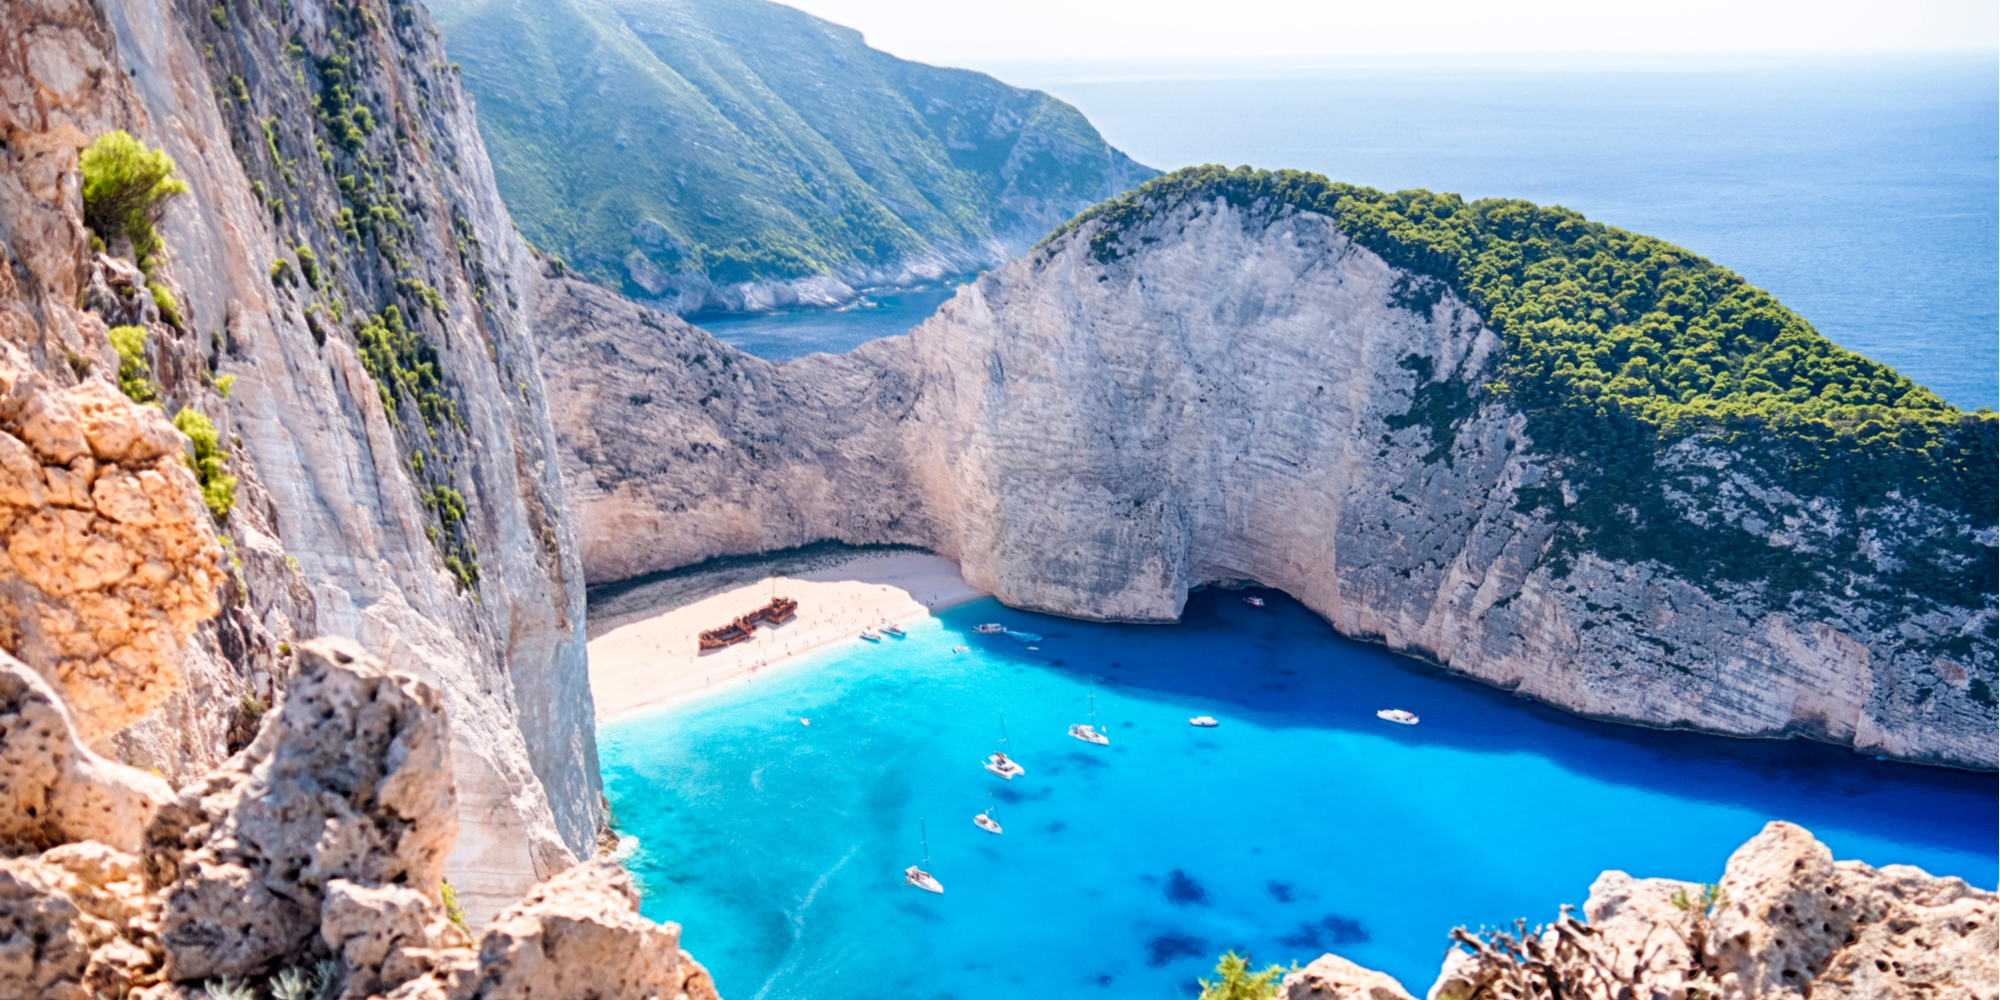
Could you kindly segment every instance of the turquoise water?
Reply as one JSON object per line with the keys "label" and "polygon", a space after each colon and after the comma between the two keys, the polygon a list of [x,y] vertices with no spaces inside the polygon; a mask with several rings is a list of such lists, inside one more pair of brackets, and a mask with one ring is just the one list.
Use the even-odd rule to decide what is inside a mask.
{"label": "turquoise water", "polygon": [[[1318,617],[1273,591],[1260,611],[1225,591],[1196,593],[1180,626],[1094,625],[1017,612],[984,600],[911,625],[907,639],[837,646],[716,698],[608,724],[599,731],[604,778],[622,832],[638,839],[628,862],[644,887],[646,915],[685,924],[684,944],[708,965],[729,999],[1185,997],[1223,949],[1249,949],[1259,962],[1307,961],[1329,949],[1390,972],[1420,994],[1433,978],[1451,926],[1554,917],[1559,903],[1581,903],[1600,870],[1713,882],[1729,852],[1773,818],[1806,824],[1842,858],[1914,864],[1991,888],[1997,882],[1995,777],[1872,761],[1811,743],[1730,740],[1590,723],[1337,637]],[[902,868],[920,861],[919,819],[926,821],[940,897],[900,885]],[[998,742],[1002,715],[1026,775],[1004,782],[979,767]],[[1066,738],[1066,725],[1084,720],[1091,676],[1109,748]],[[971,632],[986,620],[1042,636],[1035,644]],[[1420,714],[1418,727],[1390,726],[1373,713],[1393,706]],[[970,817],[994,806],[1006,834],[980,832]],[[1215,730],[1188,726],[1196,713],[1222,720]]]}

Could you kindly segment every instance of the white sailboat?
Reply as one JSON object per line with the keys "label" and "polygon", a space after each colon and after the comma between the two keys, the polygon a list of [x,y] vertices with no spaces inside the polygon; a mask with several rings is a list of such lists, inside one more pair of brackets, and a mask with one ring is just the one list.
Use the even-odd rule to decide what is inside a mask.
{"label": "white sailboat", "polygon": [[929,892],[940,894],[944,891],[940,882],[925,870],[930,864],[928,852],[927,829],[922,826],[924,821],[920,819],[920,829],[924,829],[923,836],[924,858],[920,866],[911,866],[905,869],[905,885],[912,885]]}
{"label": "white sailboat", "polygon": [[1090,695],[1091,711],[1089,724],[1073,724],[1068,727],[1068,736],[1097,745],[1109,745],[1110,741],[1107,735],[1098,730],[1096,726],[1096,715],[1093,680],[1091,684]]}
{"label": "white sailboat", "polygon": [[1003,713],[1001,717],[1002,736],[1001,740],[1002,750],[991,755],[982,763],[985,769],[994,774],[1008,780],[1025,773],[1025,768],[1009,757],[1005,751],[1008,745]]}
{"label": "white sailboat", "polygon": [[981,829],[994,834],[999,835],[1003,833],[1002,827],[994,816],[995,810],[989,805],[987,809],[974,817],[973,822]]}

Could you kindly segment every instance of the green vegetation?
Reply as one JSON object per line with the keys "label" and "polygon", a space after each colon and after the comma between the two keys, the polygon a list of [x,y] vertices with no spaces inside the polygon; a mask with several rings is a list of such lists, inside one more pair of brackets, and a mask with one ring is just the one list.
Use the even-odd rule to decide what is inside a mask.
{"label": "green vegetation", "polygon": [[463,929],[469,929],[463,909],[460,903],[455,888],[446,881],[441,883],[441,901],[449,919]]}
{"label": "green vegetation", "polygon": [[223,470],[227,455],[220,445],[218,433],[213,424],[206,416],[191,408],[183,408],[173,419],[174,426],[189,438],[194,446],[194,454],[185,461],[197,477],[205,503],[216,521],[220,522],[227,518],[234,505],[237,479]]}
{"label": "green vegetation", "polygon": [[136,326],[121,326],[109,329],[109,339],[120,360],[118,375],[118,386],[128,398],[140,403],[153,403],[159,398],[147,353],[147,341],[145,328]]}
{"label": "green vegetation", "polygon": [[174,176],[175,161],[162,150],[150,150],[126,132],[118,129],[98,137],[80,156],[85,223],[104,240],[122,232],[130,241],[137,261],[143,269],[160,244],[154,230],[168,201],[188,190],[185,183]]}
{"label": "green vegetation", "polygon": [[1201,990],[1198,1000],[1267,1000],[1277,995],[1279,983],[1286,971],[1282,966],[1272,965],[1261,972],[1249,972],[1249,955],[1239,956],[1233,951],[1223,954],[1215,969],[1218,979],[1212,982],[1206,979],[1198,980]]}
{"label": "green vegetation", "polygon": [[[1560,576],[1582,550],[1633,561],[1659,560],[1695,580],[1764,581],[1783,591],[1835,586],[1825,553],[1813,559],[1774,545],[1719,551],[1706,531],[1670,504],[1656,462],[1666,449],[1697,435],[1727,447],[1798,497],[1832,497],[1856,517],[1904,498],[1921,498],[1987,527],[1995,523],[2000,436],[1992,413],[1965,414],[1891,369],[1832,344],[1772,297],[1726,269],[1670,244],[1590,221],[1567,209],[1498,198],[1467,203],[1455,195],[1410,190],[1393,194],[1329,181],[1316,174],[1207,167],[1183,169],[1082,214],[1044,242],[1101,219],[1090,243],[1095,258],[1108,266],[1139,249],[1133,229],[1182,205],[1222,199],[1241,209],[1269,214],[1288,208],[1328,215],[1355,241],[1419,277],[1398,287],[1400,304],[1424,312],[1447,287],[1478,311],[1505,342],[1505,354],[1482,385],[1469,373],[1412,369],[1420,386],[1405,425],[1424,423],[1437,447],[1426,460],[1448,460],[1453,426],[1491,392],[1528,415],[1527,435],[1537,449],[1573,458],[1562,467],[1578,499],[1566,504],[1556,484],[1521,491],[1522,510],[1541,509],[1562,523],[1551,557]],[[1888,573],[1886,584],[1957,605],[1978,606],[1998,571],[1993,550],[1968,539],[1942,540],[1931,558]],[[1837,535],[1837,559],[1856,560],[1857,531]],[[1679,488],[1698,492],[1698,469]]]}
{"label": "green vegetation", "polygon": [[367,318],[356,331],[357,344],[364,366],[374,378],[390,421],[401,427],[401,400],[407,399],[414,405],[423,426],[433,438],[446,426],[462,425],[454,403],[445,392],[437,350],[405,324],[400,310],[394,305],[386,307],[378,316]]}
{"label": "green vegetation", "polygon": [[1110,146],[1075,108],[1040,92],[1017,89],[981,74],[908,63],[867,47],[859,33],[762,0],[613,0],[606,4],[446,0],[431,6],[474,97],[501,191],[526,237],[592,279],[640,296],[662,293],[675,273],[700,272],[719,282],[812,275],[846,265],[886,266],[938,242],[974,246],[991,237],[1022,248],[1063,218],[1154,173]]}

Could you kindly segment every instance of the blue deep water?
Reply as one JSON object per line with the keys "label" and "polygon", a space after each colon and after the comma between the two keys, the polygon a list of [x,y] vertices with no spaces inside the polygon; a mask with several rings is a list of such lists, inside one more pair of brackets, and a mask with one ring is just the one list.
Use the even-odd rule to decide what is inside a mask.
{"label": "blue deep water", "polygon": [[924,321],[955,293],[956,285],[872,293],[853,306],[839,310],[802,309],[760,314],[697,314],[687,319],[728,344],[753,355],[776,361],[788,360],[817,352],[842,354],[869,340],[901,334]]}
{"label": "blue deep water", "polygon": [[[1418,188],[1565,205],[1601,222],[1663,238],[1730,268],[1770,291],[1838,344],[1892,366],[1964,409],[2000,404],[2000,114],[1994,55],[1733,57],[1612,64],[1603,60],[1432,61],[1290,60],[996,63],[978,66],[1015,85],[1042,88],[1078,106],[1114,145],[1161,170],[1202,163],[1304,169],[1389,190]],[[723,337],[750,351],[845,351],[870,338],[908,329],[936,307],[935,301],[884,329],[877,316],[846,314],[810,331],[811,347],[793,348],[786,317],[729,320]]]}
{"label": "blue deep water", "polygon": [[[731,999],[1186,997],[1224,949],[1249,949],[1257,962],[1308,961],[1329,949],[1395,975],[1419,994],[1433,979],[1451,926],[1552,919],[1563,902],[1581,904],[1600,870],[1714,882],[1729,852],[1774,818],[1805,824],[1842,859],[1911,864],[1990,888],[1997,882],[1995,777],[1869,760],[1823,745],[1666,733],[1585,721],[1339,637],[1311,611],[1273,591],[1256,610],[1228,591],[1195,593],[1180,626],[1095,625],[1012,611],[986,599],[910,625],[907,639],[834,646],[714,698],[612,722],[599,729],[603,777],[651,918],[683,922],[685,941]],[[1002,718],[1026,775],[1004,782],[979,766],[997,744]],[[921,859],[920,819],[944,896],[901,885],[901,870]],[[1067,738],[1066,725],[1084,720],[1093,676],[1107,748]],[[1032,643],[971,631],[986,620],[1042,637]],[[1373,713],[1392,706],[1420,714],[1415,728],[1381,722]],[[997,837],[973,827],[972,815],[991,806],[1006,831]],[[1221,720],[1214,730],[1187,725],[1199,713]]]}

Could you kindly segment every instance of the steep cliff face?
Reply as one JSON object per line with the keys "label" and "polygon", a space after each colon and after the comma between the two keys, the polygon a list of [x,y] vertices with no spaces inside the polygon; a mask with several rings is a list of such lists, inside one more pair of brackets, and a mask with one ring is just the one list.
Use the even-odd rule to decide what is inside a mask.
{"label": "steep cliff face", "polygon": [[1561,442],[1534,439],[1529,415],[1497,383],[1508,345],[1445,281],[1391,265],[1324,215],[1266,202],[1244,206],[1220,195],[1156,203],[1115,231],[1100,217],[967,287],[913,334],[775,366],[734,353],[686,327],[564,283],[539,297],[548,357],[567,374],[552,400],[572,489],[582,504],[585,572],[597,580],[818,539],[921,544],[959,559],[967,579],[1013,605],[1086,618],[1171,622],[1192,586],[1249,580],[1291,592],[1343,631],[1591,717],[1753,736],[1803,735],[1886,756],[1982,768],[1994,767],[1995,604],[1990,581],[1960,601],[1853,570],[1836,552],[1879,565],[1957,565],[1963,551],[1992,551],[1994,526],[1923,496],[1885,496],[1877,505],[1803,493],[1797,476],[1742,437],[1698,429],[1654,452],[1632,502],[1675,523],[1629,529],[1689,534],[1716,560],[1789,551],[1827,571],[1797,579],[1708,576],[1613,545],[1618,532],[1576,521],[1601,476]]}
{"label": "steep cliff face", "polygon": [[[151,561],[132,555],[131,579],[42,580],[21,548],[0,574],[12,601],[49,593],[111,650],[51,646],[51,628],[6,636],[8,648],[63,685],[73,706],[109,720],[92,737],[103,751],[178,778],[204,772],[249,737],[258,711],[278,698],[294,643],[321,633],[359,638],[438,687],[450,717],[461,833],[443,871],[477,918],[491,914],[531,884],[593,854],[602,816],[583,649],[581,576],[544,408],[542,379],[518,296],[534,262],[500,205],[468,104],[420,10],[386,3],[274,4],[116,1],[5,5],[4,99],[7,338],[15,403],[6,429],[35,454],[18,476],[39,479],[47,496],[17,492],[13,524],[71,531],[69,559],[121,542],[122,523],[179,548]],[[117,238],[93,256],[78,193],[78,148],[116,127],[172,154],[190,191],[168,205],[158,230],[165,245],[140,276]],[[112,386],[122,362],[105,335],[112,325],[139,325],[153,392],[166,413],[201,412],[212,422],[234,486],[233,509],[189,517],[184,544],[169,528],[203,497],[177,455],[187,444],[154,409],[129,404]],[[92,407],[140,411],[139,434],[166,433],[167,445],[42,447],[35,414],[69,404],[90,437]],[[209,594],[210,608],[181,609],[173,585]],[[129,623],[144,641],[122,642],[104,622]]]}

